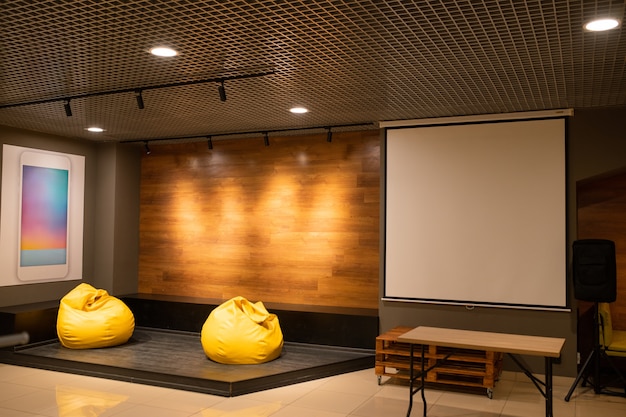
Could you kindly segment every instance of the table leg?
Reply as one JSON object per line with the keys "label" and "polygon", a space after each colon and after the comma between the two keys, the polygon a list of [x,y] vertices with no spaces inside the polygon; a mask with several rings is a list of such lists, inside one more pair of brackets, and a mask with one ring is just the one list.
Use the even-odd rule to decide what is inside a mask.
{"label": "table leg", "polygon": [[421,395],[423,402],[423,416],[426,417],[427,413],[427,405],[425,395],[425,376],[426,372],[425,367],[425,346],[423,343],[421,346]]}
{"label": "table leg", "polygon": [[414,382],[416,378],[414,374],[414,344],[410,344],[410,358],[409,363],[410,367],[409,374],[409,406],[407,412],[407,417],[411,417],[410,416],[412,410],[413,402],[413,397],[417,392],[421,390],[421,395],[423,403],[423,416],[426,417],[427,413],[427,406],[424,389],[425,385],[425,376],[426,372],[425,365],[425,345],[421,344],[421,372],[420,379],[421,385],[418,389],[414,389]]}
{"label": "table leg", "polygon": [[537,388],[544,398],[545,400],[545,412],[546,417],[553,417],[553,371],[552,373],[553,358],[549,357],[545,357],[545,381],[542,381],[531,373],[522,362],[518,360],[514,354],[508,353],[510,357],[514,361]]}
{"label": "table leg", "polygon": [[545,374],[546,381],[545,379],[546,401],[546,417],[553,417],[553,387],[552,382],[553,378],[552,371],[552,358],[546,356],[545,361]]}
{"label": "table leg", "polygon": [[410,417],[411,412],[413,404],[413,400],[414,372],[413,367],[414,369],[414,357],[413,359],[414,351],[414,346],[411,342],[410,346],[410,350],[409,371],[409,406],[407,412],[407,417]]}

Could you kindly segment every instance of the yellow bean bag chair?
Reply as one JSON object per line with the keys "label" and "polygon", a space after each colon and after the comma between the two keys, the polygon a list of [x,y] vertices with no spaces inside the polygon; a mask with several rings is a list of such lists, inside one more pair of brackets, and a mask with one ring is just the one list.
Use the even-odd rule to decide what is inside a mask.
{"label": "yellow bean bag chair", "polygon": [[203,325],[201,333],[201,343],[206,356],[216,362],[227,364],[257,364],[274,360],[280,356],[283,344],[283,337],[277,316],[268,312],[262,302],[253,303],[242,297],[235,297],[223,303],[212,311]]}
{"label": "yellow bean bag chair", "polygon": [[126,304],[117,298],[109,295],[107,291],[102,289],[97,289],[86,283],[81,283],[61,299],[57,319],[57,335],[62,345],[67,348],[76,349],[83,349],[109,347],[125,343],[133,335],[135,323],[133,314]]}

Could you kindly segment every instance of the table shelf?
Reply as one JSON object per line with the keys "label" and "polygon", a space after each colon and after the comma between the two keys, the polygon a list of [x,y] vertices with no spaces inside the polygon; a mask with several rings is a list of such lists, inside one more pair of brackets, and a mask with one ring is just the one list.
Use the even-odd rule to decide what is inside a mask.
{"label": "table shelf", "polygon": [[[455,349],[430,345],[425,346],[424,364],[427,368],[442,360],[449,355],[445,362],[428,372],[426,376],[426,382],[431,383],[471,387],[481,387],[487,389],[487,393],[490,397],[496,381],[499,377],[502,370],[503,353],[479,350],[463,349]],[[411,330],[413,328],[400,326],[376,337],[376,349],[375,372],[380,382],[382,376],[404,379],[409,379],[410,356],[410,344],[396,341],[399,336]],[[419,372],[421,368],[421,345],[414,345],[414,369]]]}

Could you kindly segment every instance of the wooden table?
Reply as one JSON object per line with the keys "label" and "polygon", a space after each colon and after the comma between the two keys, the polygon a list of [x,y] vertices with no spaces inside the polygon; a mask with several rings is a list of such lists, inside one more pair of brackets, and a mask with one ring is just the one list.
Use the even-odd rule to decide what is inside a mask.
{"label": "wooden table", "polygon": [[[553,361],[560,357],[565,338],[545,337],[453,329],[419,326],[399,336],[397,341],[410,344],[410,393],[407,417],[409,417],[412,409],[414,394],[421,391],[423,403],[423,415],[426,416],[427,408],[424,392],[425,378],[427,372],[443,363],[448,357],[453,356],[454,352],[426,368],[424,354],[426,345],[435,345],[453,348],[487,350],[509,354],[514,361],[531,380],[545,398],[546,404],[546,417],[553,417],[552,370]],[[545,382],[540,380],[531,373],[514,355],[521,355],[540,356],[545,358]],[[421,345],[421,372],[416,377],[414,369],[414,346],[417,344]],[[417,377],[421,379],[420,387],[414,388]]]}

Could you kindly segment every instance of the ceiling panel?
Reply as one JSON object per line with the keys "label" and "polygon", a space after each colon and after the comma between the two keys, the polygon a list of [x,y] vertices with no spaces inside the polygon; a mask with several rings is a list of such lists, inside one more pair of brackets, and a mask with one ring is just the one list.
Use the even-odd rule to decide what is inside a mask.
{"label": "ceiling panel", "polygon": [[[347,129],[376,127],[377,121],[620,105],[626,104],[626,37],[622,28],[602,33],[585,32],[582,23],[594,17],[610,15],[624,20],[625,1],[497,1],[167,1],[12,1],[0,5],[0,124],[93,141],[126,141],[260,132],[344,125]],[[150,47],[166,44],[180,51],[177,57],[161,58],[148,54]],[[219,78],[225,78],[226,102],[221,102],[217,91]],[[296,104],[311,109],[307,114],[293,115],[287,110]],[[138,109],[133,90],[143,88],[144,109]],[[69,96],[73,116],[67,117],[62,104]],[[87,126],[103,126],[105,133],[96,134],[85,131]],[[185,85],[149,89],[153,87],[181,83]]]}

